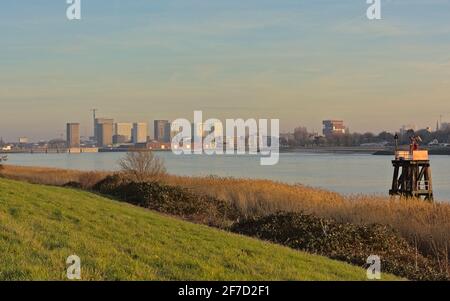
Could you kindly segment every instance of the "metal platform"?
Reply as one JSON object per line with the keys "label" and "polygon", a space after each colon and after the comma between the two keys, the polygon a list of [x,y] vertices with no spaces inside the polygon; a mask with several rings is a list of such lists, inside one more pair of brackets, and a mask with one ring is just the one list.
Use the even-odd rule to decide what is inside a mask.
{"label": "metal platform", "polygon": [[392,161],[394,168],[394,172],[392,184],[392,187],[388,193],[393,196],[399,196],[409,198],[418,198],[430,201],[433,201],[433,194],[431,172],[430,162],[428,158],[428,151],[415,151],[411,152],[399,151],[396,154],[396,159]]}

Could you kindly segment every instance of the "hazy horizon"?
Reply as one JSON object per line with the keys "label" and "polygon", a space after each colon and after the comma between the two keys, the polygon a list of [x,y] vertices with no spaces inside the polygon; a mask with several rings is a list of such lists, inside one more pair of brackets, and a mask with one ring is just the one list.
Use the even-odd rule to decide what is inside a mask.
{"label": "hazy horizon", "polygon": [[82,21],[66,20],[66,1],[35,0],[31,2],[4,0],[0,5],[0,69],[0,102],[1,106],[0,137],[12,141],[23,135],[35,140],[59,137],[65,131],[65,122],[81,122],[81,135],[92,135],[92,117],[89,109],[98,108],[98,117],[109,117],[122,122],[144,121],[150,124],[155,119],[193,118],[193,110],[203,110],[205,118],[279,118],[282,133],[301,125],[320,132],[322,119],[343,119],[351,131],[364,132],[396,131],[402,124],[415,124],[420,128],[435,127],[441,113],[445,122],[450,120],[450,0],[382,0],[382,20],[370,21],[366,18],[367,0],[350,1],[248,0],[206,0],[126,1],[112,0],[82,1]]}

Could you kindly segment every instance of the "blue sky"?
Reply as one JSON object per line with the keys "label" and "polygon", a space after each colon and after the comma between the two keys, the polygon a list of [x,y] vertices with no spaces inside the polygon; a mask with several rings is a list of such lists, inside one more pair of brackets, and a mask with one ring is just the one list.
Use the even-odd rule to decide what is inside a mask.
{"label": "blue sky", "polygon": [[343,118],[353,131],[395,130],[403,124],[415,123],[419,126],[434,126],[440,113],[450,120],[450,0],[382,0],[382,21],[369,21],[365,16],[367,5],[365,0],[239,0],[82,0],[82,21],[67,21],[65,13],[67,5],[64,0],[2,0],[0,4],[0,102],[1,106],[0,135],[12,140],[19,136],[28,136],[36,139],[56,137],[64,132],[65,121],[82,122],[82,135],[91,133],[90,107],[99,108],[101,116],[114,118],[119,121],[150,121],[154,119],[192,118],[193,110],[203,110],[205,117],[228,118],[279,118],[284,131],[303,124],[312,130],[320,130],[322,118]]}

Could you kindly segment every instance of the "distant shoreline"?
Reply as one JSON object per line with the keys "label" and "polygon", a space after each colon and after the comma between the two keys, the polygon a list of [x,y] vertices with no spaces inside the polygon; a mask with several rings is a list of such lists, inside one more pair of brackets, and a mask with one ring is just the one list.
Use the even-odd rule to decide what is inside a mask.
{"label": "distant shoreline", "polygon": [[[280,153],[300,153],[323,154],[365,154],[389,156],[395,155],[393,149],[388,149],[381,147],[297,147],[295,148],[280,148]],[[11,154],[63,154],[68,152],[60,150],[59,151],[55,149],[56,150],[40,151],[0,151],[0,154],[6,155]],[[423,148],[428,150],[430,155],[450,155],[450,147],[441,147],[437,148]],[[97,153],[126,152],[129,150],[123,149],[100,149]],[[169,150],[155,149],[154,152],[167,152],[171,150]],[[400,149],[407,149],[405,145]]]}
{"label": "distant shoreline", "polygon": [[362,147],[302,147],[298,148],[284,148],[280,149],[280,152],[285,153],[331,153],[352,154],[373,154],[379,151],[384,150],[384,148]]}
{"label": "distant shoreline", "polygon": [[[285,153],[316,153],[343,154],[367,154],[389,156],[394,156],[394,150],[381,147],[318,147],[305,147],[303,148],[285,148],[280,150],[280,152]],[[430,155],[450,155],[450,147],[442,147],[438,148],[423,148],[428,150]],[[406,146],[402,146],[401,149],[406,149]]]}

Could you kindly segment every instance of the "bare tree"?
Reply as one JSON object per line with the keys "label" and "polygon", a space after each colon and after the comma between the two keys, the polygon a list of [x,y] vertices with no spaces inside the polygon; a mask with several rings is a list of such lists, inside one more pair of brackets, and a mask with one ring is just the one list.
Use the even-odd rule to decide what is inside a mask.
{"label": "bare tree", "polygon": [[152,151],[148,150],[133,150],[126,153],[124,158],[120,159],[119,162],[122,172],[132,177],[135,181],[142,182],[148,180],[153,180],[157,179],[166,174],[166,170],[164,166],[164,163],[161,159],[154,155]]}

